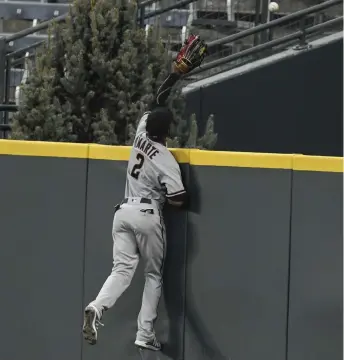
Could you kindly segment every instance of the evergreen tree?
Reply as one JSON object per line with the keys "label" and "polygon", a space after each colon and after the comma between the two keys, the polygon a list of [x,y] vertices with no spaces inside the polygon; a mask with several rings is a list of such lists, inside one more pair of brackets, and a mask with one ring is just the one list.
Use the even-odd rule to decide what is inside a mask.
{"label": "evergreen tree", "polygon": [[[137,10],[136,3],[126,0],[98,0],[94,2],[87,0],[76,0],[71,8],[65,23],[55,24],[50,30],[49,42],[38,52],[27,82],[23,87],[23,99],[19,107],[19,111],[13,116],[12,139],[110,144],[121,145],[132,143],[139,118],[152,102],[158,88],[170,70],[171,60],[159,37],[159,32],[151,28],[148,33],[137,25],[136,14]],[[170,96],[170,105],[178,124],[172,130],[173,137],[168,142],[177,147],[189,147],[212,148],[217,139],[213,132],[213,121],[211,117],[208,122],[209,134],[198,139],[197,123],[193,116],[188,122],[183,119],[185,103],[178,88]]]}

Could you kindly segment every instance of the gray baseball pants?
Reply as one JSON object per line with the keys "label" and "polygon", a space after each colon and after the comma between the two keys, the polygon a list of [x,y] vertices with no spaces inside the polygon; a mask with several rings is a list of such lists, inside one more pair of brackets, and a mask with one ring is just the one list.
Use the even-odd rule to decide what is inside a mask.
{"label": "gray baseball pants", "polygon": [[155,336],[153,324],[157,316],[157,309],[161,295],[162,289],[162,278],[166,247],[165,227],[163,219],[159,209],[151,205],[137,203],[139,204],[123,204],[119,210],[115,213],[112,232],[113,238],[113,267],[111,273],[105,282],[96,299],[91,303],[99,310],[108,309],[112,307],[130,284],[137,267],[140,257],[144,262],[145,282],[142,300],[142,304],[138,319],[138,330],[136,339],[142,341],[151,341]]}

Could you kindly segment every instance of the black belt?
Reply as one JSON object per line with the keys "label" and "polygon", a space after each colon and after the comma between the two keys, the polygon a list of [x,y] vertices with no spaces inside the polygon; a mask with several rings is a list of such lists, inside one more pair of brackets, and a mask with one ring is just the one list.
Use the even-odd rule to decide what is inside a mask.
{"label": "black belt", "polygon": [[[152,201],[149,199],[145,198],[141,198],[140,201],[140,203],[148,204],[152,204]],[[122,202],[121,204],[129,203],[128,202],[128,198],[125,198]]]}

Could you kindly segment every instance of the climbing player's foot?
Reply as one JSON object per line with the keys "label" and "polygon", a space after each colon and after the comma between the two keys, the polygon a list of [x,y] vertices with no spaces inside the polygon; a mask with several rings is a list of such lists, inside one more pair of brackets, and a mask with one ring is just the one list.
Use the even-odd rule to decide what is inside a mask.
{"label": "climbing player's foot", "polygon": [[88,343],[92,345],[96,344],[97,340],[97,336],[98,330],[99,325],[103,326],[103,325],[100,321],[100,317],[98,312],[96,308],[92,305],[88,305],[90,306],[87,306],[84,312],[84,319],[83,332],[84,338]]}
{"label": "climbing player's foot", "polygon": [[135,343],[135,345],[141,348],[149,349],[150,350],[157,351],[161,350],[161,345],[159,341],[155,338],[152,340],[147,342],[145,341],[136,340]]}

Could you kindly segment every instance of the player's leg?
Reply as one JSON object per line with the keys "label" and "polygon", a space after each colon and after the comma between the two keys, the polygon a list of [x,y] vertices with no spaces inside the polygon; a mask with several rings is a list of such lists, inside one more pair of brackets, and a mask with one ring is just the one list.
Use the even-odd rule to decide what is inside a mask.
{"label": "player's leg", "polygon": [[138,319],[138,330],[135,344],[142,347],[148,348],[152,350],[160,350],[161,346],[156,338],[153,325],[157,317],[157,310],[162,290],[162,283],[163,269],[166,250],[166,246],[165,227],[163,221],[158,212],[153,215],[146,213],[141,213],[140,218],[137,222],[140,231],[137,237],[139,250],[145,265],[145,283],[142,300],[142,304]]}
{"label": "player's leg", "polygon": [[101,317],[104,311],[112,307],[118,299],[128,287],[130,284],[138,264],[139,257],[136,240],[131,228],[127,221],[130,217],[130,212],[128,215],[128,209],[121,209],[116,212],[113,225],[113,266],[111,274],[109,275],[95,300],[88,305],[85,310],[83,331],[85,339],[91,344],[95,344],[97,340],[97,329],[100,324]]}
{"label": "player's leg", "polygon": [[95,307],[101,311],[106,310],[112,307],[118,299],[128,287],[130,284],[137,267],[139,259],[139,255],[134,234],[128,227],[115,226],[113,233],[114,242],[113,249],[113,257],[114,261],[112,271],[108,277],[93,304]]}

